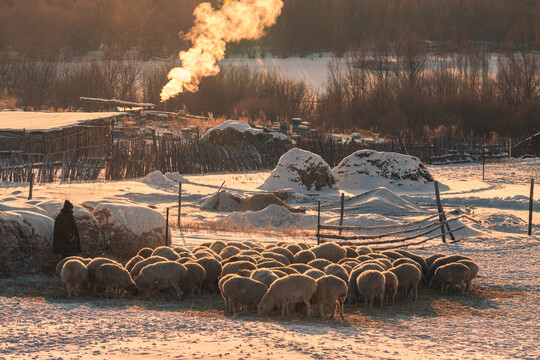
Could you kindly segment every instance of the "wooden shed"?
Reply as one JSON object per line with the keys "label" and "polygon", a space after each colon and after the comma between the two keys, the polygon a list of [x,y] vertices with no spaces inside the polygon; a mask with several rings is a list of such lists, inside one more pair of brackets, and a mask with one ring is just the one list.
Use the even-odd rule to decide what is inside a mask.
{"label": "wooden shed", "polygon": [[0,111],[0,161],[15,157],[24,162],[38,163],[44,161],[58,161],[68,158],[102,158],[109,155],[112,138],[112,132],[115,121],[130,115],[118,112],[110,113],[58,112],[60,113],[40,112],[8,111]]}

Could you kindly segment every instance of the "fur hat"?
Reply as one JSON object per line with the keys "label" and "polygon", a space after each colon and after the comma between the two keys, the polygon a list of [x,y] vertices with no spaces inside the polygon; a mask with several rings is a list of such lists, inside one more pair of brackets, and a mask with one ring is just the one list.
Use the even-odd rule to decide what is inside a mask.
{"label": "fur hat", "polygon": [[74,207],[73,205],[70,201],[66,200],[65,200],[64,204],[63,209],[73,209]]}

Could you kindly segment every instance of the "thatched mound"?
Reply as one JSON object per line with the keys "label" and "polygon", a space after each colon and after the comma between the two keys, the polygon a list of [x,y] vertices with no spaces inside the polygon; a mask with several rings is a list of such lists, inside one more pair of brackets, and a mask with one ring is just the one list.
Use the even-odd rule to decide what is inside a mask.
{"label": "thatched mound", "polygon": [[43,271],[52,271],[60,257],[53,254],[52,240],[54,228],[54,221],[47,216],[37,213],[20,210],[0,212],[0,276],[4,277],[8,277],[30,272]]}
{"label": "thatched mound", "polygon": [[99,223],[101,231],[103,247],[103,251],[108,255],[117,259],[128,259],[136,255],[139,250],[144,247],[155,248],[161,246],[170,244],[170,235],[166,244],[165,237],[165,218],[158,212],[149,208],[133,204],[102,202],[95,207],[93,214]]}
{"label": "thatched mound", "polygon": [[240,121],[229,120],[207,131],[201,138],[201,142],[206,142],[221,145],[234,145],[242,143],[250,144],[256,147],[261,144],[287,143],[291,143],[290,139],[284,135],[274,131],[253,128],[247,123]]}
{"label": "thatched mound", "polygon": [[259,188],[265,190],[275,190],[289,188],[299,191],[314,190],[318,191],[324,188],[331,188],[336,182],[329,165],[318,155],[298,148],[295,148],[290,150],[281,157],[276,167],[265,182]]}

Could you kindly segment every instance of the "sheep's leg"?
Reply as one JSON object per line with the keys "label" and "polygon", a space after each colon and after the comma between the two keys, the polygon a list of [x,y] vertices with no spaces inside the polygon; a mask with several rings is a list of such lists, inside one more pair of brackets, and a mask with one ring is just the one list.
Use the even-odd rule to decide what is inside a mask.
{"label": "sheep's leg", "polygon": [[68,297],[69,298],[73,297],[72,296],[72,291],[71,286],[67,283],[66,282],[66,286]]}
{"label": "sheep's leg", "polygon": [[380,294],[380,306],[381,310],[383,308],[384,300],[384,292]]}
{"label": "sheep's leg", "polygon": [[307,307],[307,317],[310,317],[311,310],[311,306],[310,302],[308,298],[303,298],[303,300]]}
{"label": "sheep's leg", "polygon": [[396,294],[393,294],[392,297],[392,307],[396,306],[395,305],[395,300]]}
{"label": "sheep's leg", "polygon": [[371,309],[373,307],[374,301],[374,296],[375,298],[374,294],[372,294],[369,300],[369,308]]}
{"label": "sheep's leg", "polygon": [[333,302],[332,309],[332,313],[331,317],[333,320],[334,316],[335,318],[336,308],[339,304],[339,303],[337,300]]}
{"label": "sheep's leg", "polygon": [[465,284],[462,282],[459,283],[460,287],[460,295],[463,295],[464,293],[465,288]]}
{"label": "sheep's leg", "polygon": [[344,301],[343,299],[340,303],[340,315],[343,320],[344,317]]}
{"label": "sheep's leg", "polygon": [[282,301],[281,305],[282,309],[282,316],[285,316],[285,312],[289,313],[288,312],[287,300],[283,300],[285,301]]}
{"label": "sheep's leg", "polygon": [[466,288],[465,286],[465,293],[468,293],[471,283],[471,281],[467,281],[465,284]]}

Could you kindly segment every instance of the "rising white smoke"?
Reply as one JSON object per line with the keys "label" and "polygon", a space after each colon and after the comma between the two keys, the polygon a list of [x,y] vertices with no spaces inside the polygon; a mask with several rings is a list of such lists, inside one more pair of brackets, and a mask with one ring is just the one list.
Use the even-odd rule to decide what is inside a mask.
{"label": "rising white smoke", "polygon": [[196,92],[201,79],[208,76],[213,76],[219,73],[219,67],[216,63],[224,58],[227,42],[234,42],[244,39],[256,39],[262,36],[266,27],[273,25],[280,14],[283,6],[283,0],[229,0],[218,10],[214,10],[210,3],[201,3],[194,11],[195,20],[194,25],[186,35],[186,39],[190,40],[193,44],[192,48],[179,54],[183,66],[172,69],[168,75],[169,81],[162,89],[161,98],[163,102],[184,91]]}

